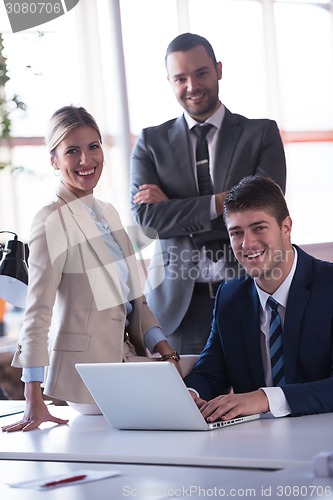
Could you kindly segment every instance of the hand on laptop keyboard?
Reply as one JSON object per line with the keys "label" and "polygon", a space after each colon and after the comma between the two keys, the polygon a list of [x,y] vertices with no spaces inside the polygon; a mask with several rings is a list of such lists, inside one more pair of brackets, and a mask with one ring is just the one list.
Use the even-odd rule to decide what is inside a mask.
{"label": "hand on laptop keyboard", "polygon": [[247,393],[239,394],[228,394],[219,396],[203,404],[199,408],[204,418],[209,422],[213,422],[220,418],[222,421],[233,419],[240,415],[243,416],[269,412],[269,407],[268,400],[264,391],[260,389],[259,390]]}

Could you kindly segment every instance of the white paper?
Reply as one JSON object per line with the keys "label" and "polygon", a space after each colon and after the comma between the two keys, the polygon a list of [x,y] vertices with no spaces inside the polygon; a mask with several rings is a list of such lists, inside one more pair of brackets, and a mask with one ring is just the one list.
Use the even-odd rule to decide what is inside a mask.
{"label": "white paper", "polygon": [[[120,475],[120,471],[114,471],[82,470],[77,470],[69,473],[50,476],[45,477],[37,479],[14,483],[6,483],[10,486],[16,488],[29,488],[47,491],[48,490],[65,486],[71,486],[80,485],[84,483],[103,479]],[[46,486],[48,482],[49,483],[61,481],[68,479],[77,477],[78,476],[87,476],[84,478],[79,480],[59,483],[58,484]]]}
{"label": "white paper", "polygon": [[[24,400],[1,400],[0,403],[0,417],[8,416],[20,413],[24,413],[26,405],[26,401]],[[47,405],[51,405],[52,401],[46,400],[43,402]]]}

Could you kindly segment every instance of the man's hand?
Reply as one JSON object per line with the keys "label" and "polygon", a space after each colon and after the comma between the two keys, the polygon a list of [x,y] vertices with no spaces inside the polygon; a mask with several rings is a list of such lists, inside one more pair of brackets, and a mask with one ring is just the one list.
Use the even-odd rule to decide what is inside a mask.
{"label": "man's hand", "polygon": [[199,409],[201,409],[202,406],[207,403],[206,400],[205,400],[201,398],[194,392],[190,389],[189,388],[189,392]]}
{"label": "man's hand", "polygon": [[233,394],[221,395],[207,402],[199,408],[203,416],[208,422],[212,422],[218,419],[227,420],[234,418],[240,415],[244,416],[259,413],[265,413],[269,411],[269,405],[268,400],[264,391],[260,389],[251,393]]}
{"label": "man's hand", "polygon": [[134,195],[133,200],[135,204],[146,203],[157,203],[163,201],[168,201],[168,198],[160,188],[158,185],[150,184],[144,184],[139,186],[139,192]]}

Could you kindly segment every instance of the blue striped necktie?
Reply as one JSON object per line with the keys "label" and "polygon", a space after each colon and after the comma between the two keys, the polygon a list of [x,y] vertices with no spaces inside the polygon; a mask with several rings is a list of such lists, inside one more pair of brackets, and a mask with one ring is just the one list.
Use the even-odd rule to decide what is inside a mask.
{"label": "blue striped necktie", "polygon": [[267,301],[271,313],[271,317],[269,329],[270,342],[270,346],[271,368],[272,372],[273,386],[280,386],[285,384],[284,368],[283,351],[283,347],[282,326],[280,317],[277,309],[279,304],[274,298],[270,296]]}

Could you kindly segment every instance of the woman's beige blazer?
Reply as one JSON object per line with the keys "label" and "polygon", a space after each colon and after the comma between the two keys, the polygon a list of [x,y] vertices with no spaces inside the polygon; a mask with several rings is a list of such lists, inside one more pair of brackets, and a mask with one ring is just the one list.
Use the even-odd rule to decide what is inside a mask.
{"label": "woman's beige blazer", "polygon": [[[62,400],[80,403],[92,403],[92,399],[75,368],[75,363],[92,362],[122,362],[124,355],[124,345],[128,351],[128,343],[124,344],[126,312],[116,265],[101,236],[81,200],[77,198],[61,183],[57,191],[56,199],[38,212],[33,221],[29,247],[29,282],[25,315],[16,352],[12,364],[17,367],[48,366],[44,391],[47,395]],[[130,272],[131,303],[133,307],[126,330],[138,355],[145,356],[146,352],[143,341],[143,334],[152,327],[160,325],[150,311],[142,294],[136,259],[131,243],[113,206],[107,203],[96,200],[113,235],[124,255]],[[83,201],[91,206],[94,198],[90,196]]]}

